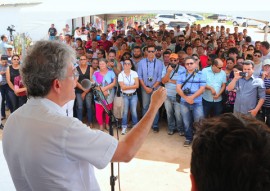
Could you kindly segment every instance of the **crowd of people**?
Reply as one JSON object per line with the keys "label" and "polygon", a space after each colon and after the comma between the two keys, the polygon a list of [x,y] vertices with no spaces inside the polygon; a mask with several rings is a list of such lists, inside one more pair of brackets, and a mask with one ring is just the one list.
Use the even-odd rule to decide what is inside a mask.
{"label": "crowd of people", "polygon": [[[178,27],[167,32],[165,25],[161,25],[158,31],[146,30],[141,26],[124,31],[114,31],[109,27],[108,33],[101,33],[100,41],[96,30],[91,29],[86,41],[66,33],[64,39],[50,38],[50,41],[39,41],[29,51],[22,65],[20,59],[7,45],[6,35],[1,36],[1,49],[0,84],[2,98],[1,105],[2,120],[5,116],[6,108],[12,113],[6,123],[3,136],[3,150],[16,190],[50,190],[54,189],[81,190],[100,190],[92,167],[103,168],[110,162],[127,162],[131,160],[145,140],[150,129],[157,133],[159,132],[159,109],[163,102],[167,117],[168,135],[172,135],[176,132],[185,137],[184,147],[192,144],[191,175],[192,190],[268,190],[270,185],[269,176],[269,150],[270,102],[269,98],[270,76],[270,44],[266,41],[253,42],[246,29],[240,33],[237,26],[232,33],[223,26],[218,27],[194,25],[186,27],[183,31]],[[103,104],[112,109],[114,97],[119,88],[124,100],[124,109],[122,123],[122,134],[127,134],[119,141],[105,132],[108,127],[109,118],[104,112]],[[88,126],[93,127],[93,114],[95,110],[99,131],[91,130]],[[95,87],[89,89],[82,84],[85,79],[92,81]],[[133,127],[128,133],[129,112]],[[142,120],[138,114],[137,106],[142,110]],[[83,120],[85,111],[87,119]],[[79,119],[68,117],[73,115]]]}
{"label": "crowd of people", "polygon": [[[86,40],[81,39],[76,32],[72,35],[68,26],[65,27],[65,36],[57,40],[75,49],[77,61],[74,65],[78,73],[78,79],[75,90],[76,94],[75,102],[67,105],[67,113],[71,113],[92,128],[94,119],[93,114],[94,112],[100,130],[107,130],[109,125],[109,117],[105,114],[101,103],[95,97],[92,89],[85,89],[81,83],[85,78],[100,85],[94,89],[102,96],[102,101],[110,110],[113,106],[113,101],[118,86],[121,90],[121,95],[124,100],[124,112],[122,123],[122,134],[126,134],[129,121],[133,121],[131,127],[137,123],[141,113],[142,117],[148,109],[152,93],[161,86],[165,87],[168,92],[164,107],[166,111],[168,136],[177,132],[181,136],[185,136],[186,140],[183,146],[190,146],[193,140],[194,129],[193,123],[203,118],[207,118],[230,112],[247,114],[259,118],[270,125],[270,102],[268,93],[270,78],[270,44],[266,41],[252,41],[246,28],[240,32],[236,26],[233,31],[223,26],[202,26],[198,24],[188,25],[182,30],[179,25],[172,30],[166,30],[166,25],[162,24],[157,31],[150,26],[146,27],[137,25],[127,30],[119,30],[113,25],[108,25],[107,32],[102,33],[101,27],[88,29]],[[19,76],[19,55],[12,55],[6,51],[1,58],[1,70],[3,78],[1,83],[2,103],[1,111],[2,119],[6,117],[4,108],[9,107],[11,112],[26,102],[26,90],[21,83],[19,91],[14,82],[15,76]],[[152,126],[153,132],[159,132],[159,116],[161,112],[157,112]],[[48,32],[51,40],[55,40],[56,32],[53,23]],[[82,118],[86,112],[87,119]]]}

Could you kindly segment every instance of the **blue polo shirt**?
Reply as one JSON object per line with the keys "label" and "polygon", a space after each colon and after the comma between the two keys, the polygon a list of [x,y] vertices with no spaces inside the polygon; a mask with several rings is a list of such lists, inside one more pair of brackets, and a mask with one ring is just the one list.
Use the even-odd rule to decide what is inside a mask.
{"label": "blue polo shirt", "polygon": [[[212,67],[207,67],[202,70],[202,72],[206,79],[206,85],[213,87],[215,89],[216,93],[219,93],[221,89],[223,83],[226,83],[226,74],[222,69],[219,73],[215,73],[212,71]],[[203,94],[203,99],[209,102],[218,102],[222,101],[222,96],[215,100],[210,90],[205,90]]]}
{"label": "blue polo shirt", "polygon": [[[152,88],[154,84],[158,81],[159,82],[161,82],[162,71],[163,67],[163,62],[155,58],[151,61],[146,58],[143,58],[138,64],[138,74],[139,80],[143,80],[146,86],[148,86]],[[150,77],[152,80],[151,82],[149,79]]]}
{"label": "blue polo shirt", "polygon": [[[184,90],[188,88],[190,89],[190,94],[187,95],[189,96],[193,94],[199,90],[200,88],[201,87],[206,85],[206,82],[205,77],[201,71],[200,71],[194,75],[194,76],[190,78],[186,84],[182,88],[182,90]],[[182,85],[185,81],[191,74],[184,72],[179,75],[179,79],[177,80],[177,84],[181,84]],[[201,103],[202,101],[202,95],[201,95],[194,99],[194,103]],[[187,101],[183,98],[181,98],[181,102],[185,102]]]}
{"label": "blue polo shirt", "polygon": [[[178,65],[178,70],[176,66],[175,70],[172,70],[170,74],[170,79],[172,80],[176,80],[176,83],[179,78],[179,76],[181,73],[185,73],[186,71],[187,70],[183,67],[184,66]],[[168,82],[164,84],[167,91],[167,96],[174,97],[176,97],[176,84],[175,84]],[[167,67],[163,66],[162,77],[162,78],[166,75],[167,71]]]}

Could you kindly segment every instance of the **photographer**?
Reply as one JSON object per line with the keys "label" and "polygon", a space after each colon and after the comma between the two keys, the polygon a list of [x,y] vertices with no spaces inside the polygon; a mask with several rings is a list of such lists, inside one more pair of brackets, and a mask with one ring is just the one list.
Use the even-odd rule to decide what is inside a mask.
{"label": "photographer", "polygon": [[[234,78],[233,79],[227,87],[227,91],[232,91],[234,88],[236,91],[236,98],[234,106],[234,113],[237,113],[248,114],[254,117],[255,117],[262,106],[264,102],[265,98],[265,88],[263,80],[261,78],[257,78],[253,76],[254,69],[254,65],[253,61],[248,60],[243,62],[243,71],[244,73],[239,72],[235,72],[234,74]],[[259,101],[258,99],[259,96]]]}
{"label": "photographer", "polygon": [[179,77],[180,73],[185,73],[186,70],[183,66],[179,65],[179,59],[177,54],[173,53],[169,56],[169,64],[167,67],[163,67],[162,76],[162,82],[164,85],[167,91],[167,98],[164,103],[167,115],[168,129],[168,135],[173,135],[175,131],[178,131],[181,136],[185,135],[184,134],[184,131],[183,126],[182,117],[180,113],[180,104],[176,102],[176,82]]}
{"label": "photographer", "polygon": [[181,96],[180,105],[180,113],[181,113],[184,125],[186,141],[185,140],[184,146],[187,147],[191,145],[193,138],[193,122],[199,121],[199,119],[204,117],[203,107],[202,102],[202,94],[205,90],[206,80],[204,76],[201,71],[196,70],[197,66],[193,57],[186,57],[184,61],[186,68],[186,72],[179,74],[179,77],[177,81],[176,92]]}

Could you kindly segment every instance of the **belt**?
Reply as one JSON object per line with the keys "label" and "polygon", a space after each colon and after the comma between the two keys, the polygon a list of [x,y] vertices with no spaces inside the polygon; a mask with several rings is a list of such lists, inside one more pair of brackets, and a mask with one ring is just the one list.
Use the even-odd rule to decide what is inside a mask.
{"label": "belt", "polygon": [[124,93],[122,92],[123,95],[128,96],[132,96],[137,94],[136,90],[134,93],[129,93],[131,94]]}

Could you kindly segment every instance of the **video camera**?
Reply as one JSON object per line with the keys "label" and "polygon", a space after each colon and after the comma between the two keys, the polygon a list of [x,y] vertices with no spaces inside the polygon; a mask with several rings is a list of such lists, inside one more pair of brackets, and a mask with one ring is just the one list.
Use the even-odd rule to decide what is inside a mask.
{"label": "video camera", "polygon": [[16,27],[13,25],[9,26],[8,26],[7,30],[11,33],[16,30],[14,28]]}

